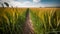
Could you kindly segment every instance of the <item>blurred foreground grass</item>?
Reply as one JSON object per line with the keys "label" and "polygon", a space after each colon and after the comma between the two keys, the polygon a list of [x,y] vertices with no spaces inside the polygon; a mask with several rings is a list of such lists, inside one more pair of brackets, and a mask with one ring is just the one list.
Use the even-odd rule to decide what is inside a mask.
{"label": "blurred foreground grass", "polygon": [[[29,15],[31,20],[30,20],[33,25],[34,30],[35,34],[60,34],[60,8],[29,8]],[[23,34],[24,24],[26,21],[25,22],[26,18],[26,11],[27,13],[26,9],[28,8],[0,8],[0,34]]]}
{"label": "blurred foreground grass", "polygon": [[30,11],[30,17],[32,21],[34,28],[35,33],[38,34],[60,34],[60,8],[38,8],[40,9],[36,8],[31,8]]}
{"label": "blurred foreground grass", "polygon": [[26,8],[0,8],[0,34],[22,34],[23,32],[23,27],[26,17],[25,18],[26,12]]}

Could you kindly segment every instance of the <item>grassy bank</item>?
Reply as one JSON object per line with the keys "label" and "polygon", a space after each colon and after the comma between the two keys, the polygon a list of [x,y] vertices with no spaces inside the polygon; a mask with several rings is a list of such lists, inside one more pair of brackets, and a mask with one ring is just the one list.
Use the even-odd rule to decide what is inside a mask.
{"label": "grassy bank", "polygon": [[[33,26],[34,34],[59,34],[60,32],[60,8],[28,8],[30,9],[26,8],[0,8],[0,33],[3,34],[23,34],[24,32],[24,27],[26,20],[26,13],[29,12],[29,18],[32,25]],[[27,10],[28,10],[28,11],[27,12]]]}

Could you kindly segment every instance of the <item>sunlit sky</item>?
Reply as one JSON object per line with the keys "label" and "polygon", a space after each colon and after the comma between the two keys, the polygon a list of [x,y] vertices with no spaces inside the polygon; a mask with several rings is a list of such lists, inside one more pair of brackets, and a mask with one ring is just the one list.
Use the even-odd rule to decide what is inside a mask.
{"label": "sunlit sky", "polygon": [[[10,8],[11,6],[16,7],[60,7],[60,0],[0,0],[0,8],[1,6],[2,8],[1,3],[7,2],[9,4]],[[6,7],[5,4],[4,6]]]}

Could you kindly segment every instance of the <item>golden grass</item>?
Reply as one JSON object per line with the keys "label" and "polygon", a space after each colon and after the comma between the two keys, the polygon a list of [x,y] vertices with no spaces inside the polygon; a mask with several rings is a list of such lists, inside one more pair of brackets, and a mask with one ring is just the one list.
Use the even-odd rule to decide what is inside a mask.
{"label": "golden grass", "polygon": [[[30,12],[30,17],[31,17],[32,23],[34,24],[35,31],[37,34],[41,34],[41,33],[39,33],[41,31],[46,33],[46,32],[49,32],[50,33],[49,31],[53,30],[52,31],[55,31],[55,30],[58,31],[58,28],[60,23],[59,20],[60,21],[60,16],[59,15],[60,15],[60,8],[31,8],[30,10],[32,11]],[[40,23],[40,25],[36,25]],[[39,28],[42,28],[42,29],[39,29]],[[42,25],[44,25],[44,27]],[[45,29],[43,30],[43,28]],[[51,30],[50,28],[52,28]],[[56,25],[56,24],[58,24]],[[56,27],[54,28],[54,27]],[[58,26],[57,25],[58,25]],[[42,26],[42,27],[41,26]],[[43,34],[43,33],[42,34]]]}
{"label": "golden grass", "polygon": [[[50,27],[53,30],[54,29],[54,26],[57,26],[55,27],[57,31],[59,30],[60,31],[59,27],[60,28],[59,25],[60,25],[60,8],[29,8],[29,11],[30,11],[29,17],[30,16],[31,21],[33,25],[33,27],[36,34],[44,34],[45,32],[51,32],[49,31],[50,30]],[[2,19],[4,22],[7,22],[9,24],[9,22],[12,22],[12,24],[11,25],[13,25],[13,23],[15,23],[15,22],[18,23],[18,24],[16,24],[18,26],[18,24],[21,25],[23,20],[25,22],[25,16],[26,16],[26,13],[27,11],[26,10],[27,10],[27,8],[9,8],[8,6],[7,8],[2,8],[0,7],[0,23],[2,23]],[[15,25],[14,26],[12,26],[14,29]],[[22,29],[22,26],[18,28],[21,28]],[[17,31],[19,31],[19,29]],[[24,14],[25,13],[25,15]],[[52,23],[54,23],[52,24]],[[1,26],[1,24],[0,25]],[[58,24],[56,25],[56,24]],[[4,20],[3,19],[4,19]],[[21,20],[21,21],[20,21]],[[10,28],[10,27],[9,27]],[[13,31],[13,30],[12,30]],[[13,32],[12,32],[13,33]]]}

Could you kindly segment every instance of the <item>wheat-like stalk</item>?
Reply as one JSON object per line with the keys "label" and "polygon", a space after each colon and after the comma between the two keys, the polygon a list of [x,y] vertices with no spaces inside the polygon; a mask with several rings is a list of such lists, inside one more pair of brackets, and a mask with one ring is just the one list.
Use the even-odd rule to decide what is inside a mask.
{"label": "wheat-like stalk", "polygon": [[60,33],[59,27],[60,28],[59,26],[60,24],[59,20],[60,22],[60,16],[59,18],[60,13],[59,15],[60,11],[58,8],[43,8],[37,9],[39,8],[34,9],[36,8],[31,8],[31,10],[30,14],[32,22],[34,25],[35,33],[38,34],[58,34],[57,30],[58,32],[58,29]]}

